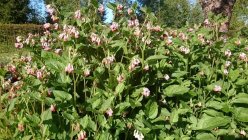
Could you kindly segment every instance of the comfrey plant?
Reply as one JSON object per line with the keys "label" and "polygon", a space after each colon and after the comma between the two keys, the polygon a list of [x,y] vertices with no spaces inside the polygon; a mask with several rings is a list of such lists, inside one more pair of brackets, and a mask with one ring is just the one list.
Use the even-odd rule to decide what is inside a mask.
{"label": "comfrey plant", "polygon": [[27,39],[23,37],[17,37],[15,47],[19,49],[25,48],[31,50],[29,55],[14,59],[12,63],[1,69],[0,74],[2,75],[0,92],[1,96],[0,105],[1,113],[0,138],[9,139],[13,137],[22,139],[76,139],[80,140],[89,139],[162,139],[208,139],[247,138],[248,124],[248,111],[247,107],[248,99],[247,42],[243,37],[222,39],[217,33],[216,28],[199,26],[193,28],[171,29],[164,28],[157,24],[155,16],[144,9],[145,17],[143,23],[139,22],[135,14],[135,5],[128,9],[120,5],[111,4],[107,5],[116,12],[114,20],[110,25],[102,24],[100,20],[105,7],[94,3],[87,8],[83,8],[71,13],[61,15],[51,4],[47,6],[48,13],[52,16],[53,23],[45,23],[43,36],[29,35]]}

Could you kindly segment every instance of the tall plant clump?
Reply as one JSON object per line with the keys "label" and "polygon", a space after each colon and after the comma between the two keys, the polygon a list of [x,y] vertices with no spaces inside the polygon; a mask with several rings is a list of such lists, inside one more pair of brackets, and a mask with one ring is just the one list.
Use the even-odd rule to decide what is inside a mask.
{"label": "tall plant clump", "polygon": [[[42,139],[131,139],[190,139],[245,138],[248,130],[247,87],[248,80],[247,63],[247,40],[240,38],[227,38],[219,37],[217,27],[196,26],[192,28],[187,27],[176,30],[163,28],[156,24],[156,17],[142,9],[146,14],[145,22],[140,24],[135,15],[135,4],[131,9],[126,9],[121,5],[109,4],[108,6],[115,11],[115,19],[109,26],[100,22],[101,16],[104,11],[104,7],[93,3],[89,7],[61,16],[52,5],[47,6],[49,12],[54,18],[54,24],[46,23],[44,27],[44,36],[37,37],[30,34],[28,38],[17,37],[15,47],[30,49],[30,55],[17,58],[10,65],[0,69],[2,86],[0,90],[1,96],[1,113],[0,117],[1,121],[0,130],[3,138],[13,137],[31,139],[31,138]],[[217,26],[221,24],[213,24]]]}

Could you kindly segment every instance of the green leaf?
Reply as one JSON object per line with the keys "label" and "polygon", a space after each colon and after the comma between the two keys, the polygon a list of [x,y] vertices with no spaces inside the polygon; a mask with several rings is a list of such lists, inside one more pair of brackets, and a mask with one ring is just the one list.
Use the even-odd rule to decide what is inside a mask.
{"label": "green leaf", "polygon": [[148,62],[154,60],[166,59],[168,57],[164,55],[153,55],[149,57],[146,59],[146,62],[150,63]]}
{"label": "green leaf", "polygon": [[79,124],[83,127],[83,129],[87,128],[88,124],[88,116],[87,115],[83,117],[83,118],[79,120]]}
{"label": "green leaf", "polygon": [[101,98],[96,99],[94,102],[93,100],[92,107],[93,109],[97,108],[102,102]]}
{"label": "green leaf", "polygon": [[143,90],[143,88],[138,88],[140,89],[136,89],[131,95],[131,97],[135,98],[139,96],[139,94],[140,96]]}
{"label": "green leaf", "polygon": [[90,118],[92,117],[88,117],[88,126],[91,130],[96,131],[97,130],[97,126],[95,122]]}
{"label": "green leaf", "polygon": [[151,100],[146,104],[145,108],[146,108],[145,112],[147,116],[151,119],[153,119],[157,117],[158,111],[158,106],[156,102]]}
{"label": "green leaf", "polygon": [[175,123],[178,122],[179,118],[179,114],[180,115],[184,114],[191,111],[188,109],[176,109],[178,110],[173,110],[173,111],[170,116],[170,121],[171,123]]}
{"label": "green leaf", "polygon": [[206,103],[206,107],[211,108],[218,109],[216,110],[221,110],[223,106],[223,103],[221,103],[217,101],[209,101]]}
{"label": "green leaf", "polygon": [[201,133],[197,135],[196,138],[198,140],[216,140],[216,138],[213,134],[209,133]]}
{"label": "green leaf", "polygon": [[123,83],[121,83],[117,85],[115,89],[115,92],[118,94],[122,93],[125,88],[125,84]]}
{"label": "green leaf", "polygon": [[26,136],[25,136],[21,139],[24,140],[30,140],[32,137],[32,135],[28,135]]}
{"label": "green leaf", "polygon": [[114,11],[115,11],[115,9],[116,5],[113,3],[109,2],[107,5],[108,8]]}
{"label": "green leaf", "polygon": [[71,100],[72,99],[72,95],[70,93],[63,91],[57,90],[53,90],[53,93],[55,97],[55,100],[62,101],[67,100]]}
{"label": "green leaf", "polygon": [[50,110],[51,109],[49,109],[45,110],[43,113],[42,111],[41,117],[42,121],[48,120],[52,119],[52,114]]}
{"label": "green leaf", "polygon": [[32,92],[28,94],[29,97],[36,100],[41,101],[42,101],[41,98],[41,94],[38,92]]}
{"label": "green leaf", "polygon": [[107,121],[105,117],[103,116],[105,115],[98,115],[97,118],[98,124],[102,127],[106,127],[107,125]]}
{"label": "green leaf", "polygon": [[239,77],[239,70],[233,70],[235,71],[231,70],[228,75],[231,80],[234,81]]}
{"label": "green leaf", "polygon": [[231,121],[232,120],[228,117],[207,117],[206,115],[201,119],[199,120],[197,126],[196,130],[211,130],[217,127],[224,126],[230,123]]}
{"label": "green leaf", "polygon": [[203,112],[210,116],[216,117],[217,116],[223,116],[223,113],[212,109],[206,109],[208,110],[204,110]]}
{"label": "green leaf", "polygon": [[131,106],[132,105],[128,102],[122,102],[124,103],[119,103],[116,107],[117,113],[116,111],[116,115],[121,115],[119,114],[123,113],[124,110]]}
{"label": "green leaf", "polygon": [[248,104],[248,94],[244,93],[240,93],[234,97],[236,98],[231,102],[234,103],[239,103],[244,104]]}
{"label": "green leaf", "polygon": [[182,95],[188,92],[190,89],[186,87],[178,85],[172,85],[168,86],[166,89],[165,88],[163,92],[165,93],[163,94],[169,97],[177,96],[178,95]]}
{"label": "green leaf", "polygon": [[69,121],[73,121],[75,119],[73,115],[72,115],[68,113],[64,112],[62,113],[64,117],[65,118],[69,120]]}
{"label": "green leaf", "polygon": [[8,107],[8,111],[12,111],[14,108],[16,104],[17,98],[13,98],[15,99],[10,100],[10,103]]}
{"label": "green leaf", "polygon": [[248,122],[248,109],[246,108],[238,107],[240,108],[235,108],[234,112],[234,116],[236,120],[243,122]]}
{"label": "green leaf", "polygon": [[100,110],[102,112],[106,111],[107,109],[111,107],[111,104],[114,98],[115,97],[111,97],[105,101],[104,102],[101,107]]}
{"label": "green leaf", "polygon": [[173,110],[173,111],[170,116],[170,123],[177,123],[179,118],[179,115],[177,110]]}
{"label": "green leaf", "polygon": [[173,77],[177,77],[178,78],[183,76],[187,74],[189,72],[183,71],[177,71],[173,73],[172,76]]}
{"label": "green leaf", "polygon": [[243,85],[247,85],[248,80],[244,79],[238,79],[236,83],[236,85],[243,86]]}
{"label": "green leaf", "polygon": [[38,115],[39,114],[35,114],[31,115],[27,115],[26,117],[29,122],[30,123],[39,124],[40,123],[40,119]]}

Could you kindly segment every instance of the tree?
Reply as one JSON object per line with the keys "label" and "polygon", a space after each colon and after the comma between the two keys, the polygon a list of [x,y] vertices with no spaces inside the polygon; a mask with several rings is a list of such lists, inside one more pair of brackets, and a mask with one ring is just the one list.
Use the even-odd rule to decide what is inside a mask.
{"label": "tree", "polygon": [[29,5],[29,0],[1,0],[0,3],[0,17],[1,15],[0,22],[3,23],[24,23],[28,22],[28,14],[31,13],[32,10],[30,9],[28,5]]}
{"label": "tree", "polygon": [[59,10],[60,11],[68,12],[72,12],[77,10],[80,9],[80,6],[82,2],[85,2],[85,0],[45,0],[45,3],[48,4],[52,4],[56,5],[56,6]]}
{"label": "tree", "polygon": [[204,12],[205,18],[207,18],[210,12],[216,15],[220,14],[224,17],[228,19],[224,23],[223,22],[220,28],[224,31],[222,32],[224,32],[228,31],[232,14],[233,7],[236,1],[237,0],[199,0],[200,3]]}
{"label": "tree", "polygon": [[188,0],[138,0],[138,1],[141,6],[145,6],[150,8],[155,14],[158,18],[161,23],[167,26],[172,27],[180,27],[184,26],[188,21],[190,24],[199,23],[203,21],[201,12],[202,13],[201,9],[198,4],[194,5],[191,5]]}
{"label": "tree", "polygon": [[248,19],[248,1],[246,0],[237,0],[233,8],[233,12],[230,23],[230,28],[232,29],[239,28],[239,29],[245,26],[246,26]]}

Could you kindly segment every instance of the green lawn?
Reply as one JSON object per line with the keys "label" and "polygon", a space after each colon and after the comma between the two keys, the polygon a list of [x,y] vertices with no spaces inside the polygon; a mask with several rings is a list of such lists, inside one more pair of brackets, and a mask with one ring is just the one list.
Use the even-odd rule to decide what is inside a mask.
{"label": "green lawn", "polygon": [[14,43],[13,46],[8,46],[4,44],[0,44],[0,64],[6,64],[11,61],[12,58],[17,55],[24,52],[26,51],[22,49],[19,50],[14,47]]}

